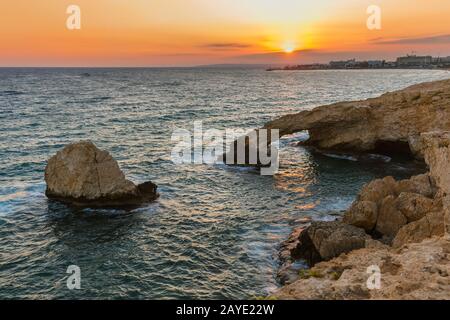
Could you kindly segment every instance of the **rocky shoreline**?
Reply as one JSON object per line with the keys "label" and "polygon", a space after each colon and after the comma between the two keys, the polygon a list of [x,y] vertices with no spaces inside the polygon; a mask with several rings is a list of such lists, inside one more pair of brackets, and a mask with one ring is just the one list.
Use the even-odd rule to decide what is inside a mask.
{"label": "rocky shoreline", "polygon": [[[417,85],[395,92],[385,94],[378,98],[354,102],[346,102],[322,107],[277,119],[267,124],[264,128],[279,129],[282,135],[308,129],[311,138],[304,144],[323,150],[336,150],[340,152],[380,152],[386,154],[402,153],[426,162],[429,172],[398,181],[391,177],[375,180],[365,185],[349,209],[336,221],[301,221],[281,247],[279,256],[281,265],[278,275],[283,287],[270,297],[280,299],[450,299],[450,169],[450,103],[450,79]],[[367,282],[371,274],[368,270],[375,266],[380,273],[380,287],[370,289]],[[292,266],[298,261],[304,261],[310,269],[297,269]]]}
{"label": "rocky shoreline", "polygon": [[[298,221],[298,225],[281,247],[279,255],[281,265],[278,276],[284,286],[270,297],[280,299],[450,299],[450,169],[450,79],[416,85],[396,92],[388,93],[376,98],[359,101],[338,103],[282,117],[268,123],[263,129],[280,129],[280,136],[305,130],[309,130],[309,138],[304,144],[320,152],[350,152],[356,154],[375,152],[384,155],[409,155],[412,161],[424,161],[429,172],[398,181],[389,176],[369,182],[362,189],[353,204],[334,221],[312,221],[306,218]],[[126,179],[118,164],[108,152],[99,149],[89,140],[68,145],[49,159],[45,170],[46,194],[48,198],[83,207],[136,207],[155,200],[159,196],[156,185],[150,181],[137,185]],[[380,286],[372,289],[367,282],[372,273],[367,270],[379,270]],[[300,260],[309,267],[298,269],[293,266]],[[250,150],[249,142],[245,147]]]}

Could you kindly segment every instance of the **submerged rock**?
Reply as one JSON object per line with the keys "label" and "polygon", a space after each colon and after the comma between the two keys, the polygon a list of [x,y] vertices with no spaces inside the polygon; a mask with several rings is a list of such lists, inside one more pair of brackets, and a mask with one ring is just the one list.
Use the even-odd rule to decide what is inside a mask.
{"label": "submerged rock", "polygon": [[99,149],[90,141],[84,141],[76,143],[69,144],[55,155],[49,159],[45,171],[45,180],[47,184],[46,194],[49,198],[81,206],[106,207],[138,206],[144,203],[153,201],[160,195],[156,192],[157,186],[151,182],[147,182],[137,185],[126,179],[117,162],[107,151],[103,151]]}
{"label": "submerged rock", "polygon": [[297,279],[299,269],[296,265],[296,259],[299,259],[293,255],[295,251],[299,245],[300,241],[299,238],[301,233],[311,224],[311,220],[308,216],[297,221],[298,225],[291,233],[287,240],[286,240],[281,244],[279,253],[280,267],[277,273],[277,277],[281,284],[285,284],[293,282]]}

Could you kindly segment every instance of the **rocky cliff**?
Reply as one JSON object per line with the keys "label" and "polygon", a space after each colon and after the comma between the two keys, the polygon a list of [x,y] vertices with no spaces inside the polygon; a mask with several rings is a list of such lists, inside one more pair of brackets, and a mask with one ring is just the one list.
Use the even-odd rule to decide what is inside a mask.
{"label": "rocky cliff", "polygon": [[[289,283],[273,296],[282,299],[450,299],[450,267],[449,202],[448,197],[450,190],[450,132],[423,133],[420,138],[423,153],[430,170],[428,174],[419,175],[405,180],[397,181],[390,177],[375,180],[365,185],[355,201],[340,220],[328,222],[314,222],[295,231],[293,236],[283,246],[283,250],[280,255],[284,263],[280,277]],[[305,259],[312,268],[293,277],[288,263],[298,259]],[[370,289],[366,282],[371,274],[368,269],[374,266],[380,270],[380,288]]]}
{"label": "rocky cliff", "polygon": [[[313,268],[301,274],[300,279],[281,288],[273,297],[279,299],[426,299],[450,299],[450,238],[446,237],[435,237],[419,243],[412,243],[399,249],[394,249],[378,242],[369,244],[364,248],[352,251],[347,254],[343,254],[332,260],[316,264]],[[373,268],[379,268],[380,276],[380,289],[366,285],[372,273]]]}
{"label": "rocky cliff", "polygon": [[280,130],[280,136],[304,130],[308,130],[310,137],[306,144],[315,146],[321,149],[329,149],[345,151],[372,151],[380,153],[397,153],[401,151],[407,153],[411,152],[419,158],[423,157],[419,143],[420,133],[450,129],[450,80],[419,84],[399,91],[384,94],[379,97],[360,101],[344,102],[318,107],[312,110],[284,116],[267,123],[263,128]]}
{"label": "rocky cliff", "polygon": [[[450,169],[450,128],[450,80],[413,86],[405,90],[360,102],[345,103],[328,106],[332,110],[326,115],[326,107],[298,114],[296,120],[292,117],[278,119],[267,125],[282,128],[284,134],[305,129],[310,130],[310,143],[322,148],[350,148],[358,151],[371,150],[381,141],[407,143],[408,149],[424,159],[429,169],[428,173],[397,181],[391,177],[375,180],[365,185],[354,202],[340,220],[328,222],[313,222],[299,227],[283,245],[280,255],[283,265],[280,271],[280,278],[288,283],[273,296],[282,299],[450,299]],[[311,268],[293,276],[289,264],[298,259],[306,260]],[[380,288],[371,288],[366,283],[371,274],[369,269],[375,267],[380,273]],[[367,128],[363,129],[363,117],[367,122]]]}

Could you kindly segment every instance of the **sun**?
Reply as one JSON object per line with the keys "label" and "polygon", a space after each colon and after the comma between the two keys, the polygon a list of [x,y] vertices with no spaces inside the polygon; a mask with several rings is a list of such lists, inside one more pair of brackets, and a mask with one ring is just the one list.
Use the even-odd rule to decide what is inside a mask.
{"label": "sun", "polygon": [[284,44],[283,42],[282,48],[283,52],[287,53],[291,53],[295,51],[296,47],[296,45],[292,42],[285,42]]}

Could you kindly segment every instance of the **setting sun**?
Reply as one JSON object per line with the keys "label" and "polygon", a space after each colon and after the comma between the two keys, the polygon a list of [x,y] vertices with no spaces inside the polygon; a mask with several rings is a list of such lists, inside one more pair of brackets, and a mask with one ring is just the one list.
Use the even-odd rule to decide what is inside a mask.
{"label": "setting sun", "polygon": [[[450,50],[450,45],[446,37],[448,33],[448,22],[441,18],[450,12],[450,1],[436,0],[423,1],[417,0],[378,0],[383,9],[383,28],[379,30],[368,30],[366,22],[369,16],[366,5],[356,0],[344,1],[321,0],[313,2],[293,0],[248,0],[244,1],[208,0],[155,0],[151,1],[137,0],[130,5],[122,1],[100,0],[77,0],[76,4],[80,10],[80,29],[72,30],[67,28],[69,1],[37,0],[0,1],[0,39],[0,66],[194,66],[208,64],[263,64],[292,63],[326,63],[331,60],[362,59],[394,59],[413,50],[421,54],[444,55]],[[405,12],[403,3],[409,2],[414,10]],[[186,10],[187,2],[191,10]]]}
{"label": "setting sun", "polygon": [[283,52],[284,51],[286,53],[291,53],[295,51],[296,47],[294,43],[290,42],[287,42],[282,45]]}

